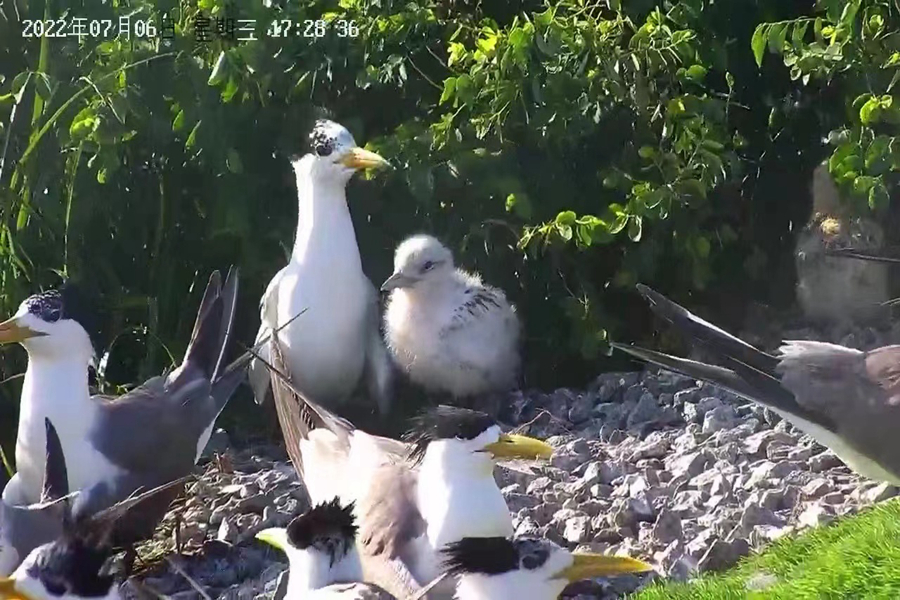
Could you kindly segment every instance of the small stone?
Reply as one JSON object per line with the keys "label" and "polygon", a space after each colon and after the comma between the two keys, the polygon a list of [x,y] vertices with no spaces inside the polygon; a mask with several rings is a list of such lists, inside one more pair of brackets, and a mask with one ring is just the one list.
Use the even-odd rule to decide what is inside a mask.
{"label": "small stone", "polygon": [[747,540],[741,538],[737,538],[729,542],[719,539],[715,540],[698,562],[698,570],[701,572],[726,570],[734,565],[742,558],[746,556],[750,553],[750,546]]}
{"label": "small stone", "polygon": [[798,519],[799,526],[804,527],[818,527],[830,521],[835,515],[834,508],[817,502],[809,505],[806,508],[800,515]]}
{"label": "small stone", "polygon": [[803,495],[809,498],[818,498],[832,491],[833,487],[830,481],[821,477],[811,480],[810,482],[803,486],[802,491]]}
{"label": "small stone", "polygon": [[660,511],[653,525],[651,535],[654,542],[658,544],[667,544],[676,540],[680,540],[683,534],[681,518],[673,512],[665,509]]}
{"label": "small stone", "polygon": [[585,516],[578,516],[567,519],[566,521],[563,533],[563,538],[570,543],[577,544],[584,543],[590,540],[591,528],[591,521],[589,517]]}
{"label": "small stone", "polygon": [[705,451],[695,452],[672,458],[666,460],[666,468],[676,478],[681,476],[692,477],[699,475],[710,461],[712,457]]}
{"label": "small stone", "polygon": [[748,533],[755,527],[759,525],[782,525],[784,521],[771,510],[754,505],[750,505],[745,508],[740,520],[740,525],[743,530]]}
{"label": "small stone", "polygon": [[816,473],[820,473],[839,466],[843,465],[842,461],[830,451],[825,451],[809,459],[808,463],[811,471]]}
{"label": "small stone", "polygon": [[844,503],[845,499],[845,495],[841,492],[837,491],[838,492],[831,492],[822,496],[819,500],[822,504],[832,505],[836,506]]}
{"label": "small stone", "polygon": [[221,522],[217,534],[216,539],[223,542],[232,543],[236,542],[239,534],[239,531],[236,526],[232,523],[230,518],[224,518]]}
{"label": "small stone", "polygon": [[705,413],[702,430],[703,434],[712,434],[721,430],[733,427],[735,422],[736,416],[733,407],[729,405],[720,405]]}
{"label": "small stone", "polygon": [[881,483],[873,488],[864,492],[863,496],[866,502],[871,503],[878,503],[894,497],[898,495],[898,488],[888,483]]}
{"label": "small stone", "polygon": [[653,432],[645,440],[637,445],[632,454],[630,460],[635,462],[642,459],[653,458],[661,458],[665,457],[670,446],[668,441],[660,432]]}

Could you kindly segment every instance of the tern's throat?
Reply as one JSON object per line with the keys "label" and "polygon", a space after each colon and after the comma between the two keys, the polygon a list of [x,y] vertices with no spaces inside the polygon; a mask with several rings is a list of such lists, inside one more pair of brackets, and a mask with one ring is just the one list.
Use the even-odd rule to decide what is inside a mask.
{"label": "tern's throat", "polygon": [[493,462],[489,454],[457,448],[454,442],[439,442],[430,444],[420,469],[417,493],[419,510],[427,524],[427,534],[432,547],[437,548],[465,537],[511,536],[513,532],[511,516],[502,494],[493,477]]}
{"label": "tern's throat", "polygon": [[346,181],[319,169],[314,159],[308,156],[294,164],[298,194],[298,224],[291,261],[303,264],[313,260],[327,268],[346,269],[354,266],[361,270],[361,264],[355,232],[346,199]]}
{"label": "tern's throat", "polygon": [[[82,440],[86,437],[88,431],[78,431],[86,426],[86,422],[93,413],[88,385],[88,359],[73,353],[71,357],[51,357],[30,355],[22,387],[16,448],[16,458],[18,470],[23,482],[23,489],[30,493],[39,492],[42,485],[46,447],[46,432],[44,419],[49,418],[57,427],[65,444],[70,435]],[[38,498],[29,498],[33,503]],[[76,469],[73,464],[69,471]]]}
{"label": "tern's throat", "polygon": [[322,552],[309,550],[303,551],[292,550],[289,555],[290,570],[286,598],[304,598],[308,592],[319,589],[335,583],[344,583],[362,581],[363,572],[359,556],[355,548],[347,553],[332,562],[331,557]]}

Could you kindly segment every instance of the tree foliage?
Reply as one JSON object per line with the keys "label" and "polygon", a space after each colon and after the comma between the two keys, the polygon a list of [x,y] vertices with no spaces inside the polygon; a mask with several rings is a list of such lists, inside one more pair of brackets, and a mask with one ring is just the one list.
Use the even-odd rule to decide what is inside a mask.
{"label": "tree foliage", "polygon": [[[638,337],[651,327],[631,293],[638,279],[678,294],[701,293],[710,302],[743,295],[790,302],[792,274],[782,268],[791,249],[791,229],[808,217],[807,181],[812,168],[830,152],[830,169],[861,211],[886,207],[900,159],[896,138],[897,8],[889,2],[821,0],[815,7],[772,0],[738,3],[691,0],[670,1],[494,0],[339,0],[244,2],[217,0],[116,0],[65,4],[48,0],[21,0],[0,6],[0,133],[4,158],[0,186],[0,313],[9,314],[26,295],[66,274],[83,280],[104,295],[109,379],[120,383],[148,376],[183,351],[201,286],[211,269],[239,263],[243,271],[239,336],[248,341],[257,326],[257,301],[266,283],[286,260],[296,221],[296,195],[287,157],[303,150],[304,133],[323,108],[394,163],[395,171],[352,185],[349,194],[366,270],[376,282],[390,274],[392,249],[407,234],[428,229],[454,245],[459,262],[506,289],[523,314],[530,383],[573,384],[597,370],[609,336]],[[23,37],[24,19],[59,18],[118,23],[125,16],[155,27],[155,35]],[[255,42],[215,34],[234,25],[255,21]],[[7,357],[6,372],[22,367]]]}

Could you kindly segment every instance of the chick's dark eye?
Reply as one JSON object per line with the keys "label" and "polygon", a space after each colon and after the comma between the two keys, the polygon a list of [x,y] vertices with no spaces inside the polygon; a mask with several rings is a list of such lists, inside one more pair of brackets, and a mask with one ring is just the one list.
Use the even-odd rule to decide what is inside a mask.
{"label": "chick's dark eye", "polygon": [[432,261],[426,261],[423,265],[422,267],[422,271],[425,272],[431,270],[435,265],[436,264]]}
{"label": "chick's dark eye", "polygon": [[326,144],[321,144],[316,146],[315,150],[318,155],[323,157],[327,156],[331,154],[332,150],[331,146]]}

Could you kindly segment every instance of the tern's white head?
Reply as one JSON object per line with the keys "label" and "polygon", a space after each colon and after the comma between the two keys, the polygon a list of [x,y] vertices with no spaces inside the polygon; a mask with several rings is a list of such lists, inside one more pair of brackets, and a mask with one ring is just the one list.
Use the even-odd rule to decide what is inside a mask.
{"label": "tern's white head", "polygon": [[35,549],[9,578],[0,579],[0,600],[117,600],[121,598],[113,561],[114,553],[111,548],[88,543],[76,537],[66,536],[58,540]]}
{"label": "tern's white head", "polygon": [[289,562],[289,575],[287,597],[300,599],[307,592],[339,582],[361,582],[363,574],[360,560],[355,544],[357,528],[353,514],[353,503],[343,507],[336,497],[333,501],[320,504],[292,520],[286,529],[275,528],[263,530],[257,534],[257,538],[285,552]]}
{"label": "tern's white head", "polygon": [[463,408],[442,405],[425,411],[411,421],[412,427],[403,438],[411,444],[410,458],[414,461],[440,462],[445,466],[461,470],[465,468],[476,469],[490,474],[496,460],[513,459],[545,459],[552,455],[553,449],[548,443],[523,435],[503,433],[496,421],[486,413]]}
{"label": "tern's white head", "polygon": [[394,262],[394,273],[380,286],[383,291],[395,289],[412,288],[437,283],[448,280],[455,271],[453,256],[450,250],[437,239],[430,235],[418,234],[408,238],[396,248]]}
{"label": "tern's white head", "polygon": [[68,283],[56,290],[51,290],[31,296],[21,303],[16,313],[8,320],[0,324],[0,344],[19,342],[26,350],[32,359],[46,359],[84,357],[86,363],[93,358],[94,351],[89,332],[94,330],[92,317],[89,306],[73,284]]}
{"label": "tern's white head", "polygon": [[413,420],[413,428],[405,437],[411,445],[410,459],[421,462],[418,472],[417,506],[426,524],[426,533],[430,546],[435,549],[468,536],[513,535],[512,519],[504,498],[493,477],[495,461],[505,459],[529,459],[546,458],[552,456],[552,447],[542,441],[525,436],[503,433],[494,419],[478,411],[439,405]]}
{"label": "tern's white head", "polygon": [[448,545],[443,552],[445,559],[444,568],[449,575],[458,576],[456,596],[457,600],[491,600],[499,598],[514,598],[518,600],[555,600],[569,583],[589,578],[653,570],[650,565],[632,558],[588,553],[571,553],[548,540],[525,537],[512,540],[500,537],[467,538]]}
{"label": "tern's white head", "polygon": [[309,136],[310,152],[297,162],[295,168],[307,168],[311,170],[310,174],[319,180],[328,180],[344,185],[357,170],[387,166],[389,163],[381,156],[358,146],[351,133],[343,126],[333,121],[321,119],[317,121]]}

